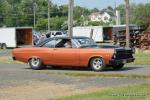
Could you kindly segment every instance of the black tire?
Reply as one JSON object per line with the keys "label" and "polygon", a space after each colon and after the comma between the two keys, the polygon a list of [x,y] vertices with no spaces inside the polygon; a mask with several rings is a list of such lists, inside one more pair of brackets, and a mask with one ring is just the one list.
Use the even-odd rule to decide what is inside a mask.
{"label": "black tire", "polygon": [[119,65],[114,65],[113,68],[115,70],[119,70],[123,68],[124,66],[124,64],[117,64]]}
{"label": "black tire", "polygon": [[92,58],[90,62],[90,67],[91,67],[93,71],[103,71],[105,68],[105,64],[103,59],[99,57],[94,57],[96,58]]}
{"label": "black tire", "polygon": [[7,47],[5,43],[1,44],[1,49],[5,49],[3,50],[7,49]]}
{"label": "black tire", "polygon": [[46,67],[43,63],[41,59],[37,58],[33,58],[35,57],[31,58],[29,61],[29,64],[31,68],[31,69],[38,70],[45,69]]}

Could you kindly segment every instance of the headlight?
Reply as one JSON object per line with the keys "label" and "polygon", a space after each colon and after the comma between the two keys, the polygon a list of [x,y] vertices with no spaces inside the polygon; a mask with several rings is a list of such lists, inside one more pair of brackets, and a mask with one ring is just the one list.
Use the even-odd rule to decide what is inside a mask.
{"label": "headlight", "polygon": [[116,58],[116,54],[114,54],[113,56],[114,60]]}
{"label": "headlight", "polygon": [[115,59],[116,57],[117,52],[118,51],[114,50],[113,58]]}
{"label": "headlight", "polygon": [[114,52],[115,56],[117,53],[117,51],[115,49]]}

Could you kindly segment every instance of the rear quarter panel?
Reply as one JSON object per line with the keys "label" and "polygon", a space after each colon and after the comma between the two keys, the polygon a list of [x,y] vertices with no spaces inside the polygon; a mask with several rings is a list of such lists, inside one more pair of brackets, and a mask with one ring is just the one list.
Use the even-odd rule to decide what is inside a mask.
{"label": "rear quarter panel", "polygon": [[52,56],[52,49],[50,48],[40,48],[34,47],[36,48],[32,47],[34,48],[24,48],[14,49],[12,52],[14,58],[15,56],[16,60],[27,63],[30,58],[35,57],[40,58],[45,64],[50,63]]}

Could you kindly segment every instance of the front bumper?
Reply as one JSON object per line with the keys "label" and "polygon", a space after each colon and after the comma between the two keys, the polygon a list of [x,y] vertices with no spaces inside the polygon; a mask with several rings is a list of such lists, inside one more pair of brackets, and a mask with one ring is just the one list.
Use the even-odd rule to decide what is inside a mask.
{"label": "front bumper", "polygon": [[119,60],[117,59],[113,59],[108,62],[111,64],[122,64],[134,62],[135,58],[130,58],[126,59],[119,59]]}

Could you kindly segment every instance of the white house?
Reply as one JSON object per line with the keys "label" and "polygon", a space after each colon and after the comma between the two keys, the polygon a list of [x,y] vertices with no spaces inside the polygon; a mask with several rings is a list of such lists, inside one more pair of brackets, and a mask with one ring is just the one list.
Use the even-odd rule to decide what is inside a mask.
{"label": "white house", "polygon": [[96,13],[92,13],[89,17],[91,21],[101,21],[102,19],[102,14],[101,16],[100,12],[94,12]]}
{"label": "white house", "polygon": [[115,19],[116,17],[114,13],[109,11],[104,11],[100,12],[92,13],[89,17],[91,21],[98,21],[109,22]]}

